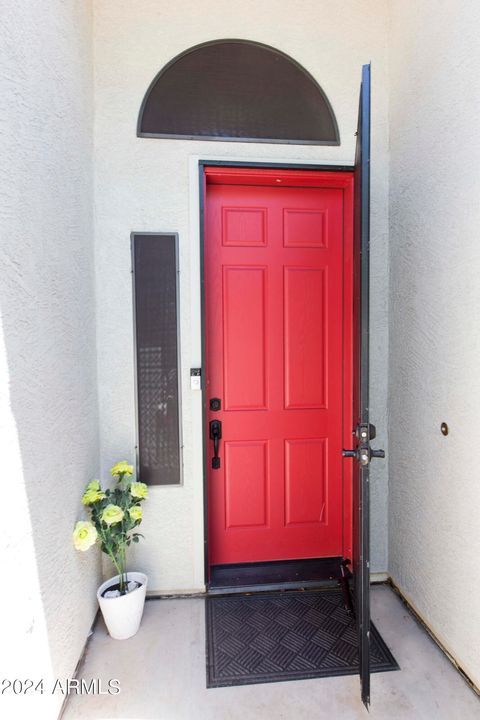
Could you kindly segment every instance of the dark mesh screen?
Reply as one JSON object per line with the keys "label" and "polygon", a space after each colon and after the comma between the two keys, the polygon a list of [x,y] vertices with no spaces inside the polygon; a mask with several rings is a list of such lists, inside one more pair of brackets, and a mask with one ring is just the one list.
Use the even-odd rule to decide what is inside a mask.
{"label": "dark mesh screen", "polygon": [[160,73],[150,89],[141,110],[139,124],[139,134],[178,137],[199,137],[222,140],[229,139],[318,144],[340,144],[335,117],[327,99],[320,87],[310,74],[290,57],[270,47],[246,41],[230,40],[212,42],[191,49],[175,59]]}
{"label": "dark mesh screen", "polygon": [[171,485],[181,483],[180,452],[178,361],[177,309],[176,237],[172,235],[144,235],[136,234],[134,240],[135,321],[136,325],[137,401],[138,407],[140,480],[149,484]]}

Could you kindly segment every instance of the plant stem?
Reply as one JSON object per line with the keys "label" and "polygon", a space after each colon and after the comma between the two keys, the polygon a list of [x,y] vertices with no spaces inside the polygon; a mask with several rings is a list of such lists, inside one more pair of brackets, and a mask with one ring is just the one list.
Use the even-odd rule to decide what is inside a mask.
{"label": "plant stem", "polygon": [[121,565],[106,539],[100,523],[99,526],[100,532],[104,545],[107,550],[107,554],[110,558],[119,576],[119,586],[121,594],[124,594],[124,581],[122,565]]}

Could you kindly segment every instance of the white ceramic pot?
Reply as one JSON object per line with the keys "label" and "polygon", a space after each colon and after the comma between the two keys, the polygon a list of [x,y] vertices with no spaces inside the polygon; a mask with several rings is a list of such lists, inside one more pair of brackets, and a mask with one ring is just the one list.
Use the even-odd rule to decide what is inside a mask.
{"label": "white ceramic pot", "polygon": [[127,581],[135,581],[142,584],[137,588],[122,596],[106,598],[101,594],[119,582],[120,575],[113,577],[106,581],[98,588],[97,597],[103,617],[109,633],[112,638],[120,640],[132,637],[139,629],[144,607],[148,579],[146,575],[140,572],[127,572]]}

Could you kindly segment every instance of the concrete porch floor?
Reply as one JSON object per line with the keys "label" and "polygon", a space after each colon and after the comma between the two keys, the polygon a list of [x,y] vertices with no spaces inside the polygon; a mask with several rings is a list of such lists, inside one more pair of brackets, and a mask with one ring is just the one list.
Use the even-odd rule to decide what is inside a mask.
{"label": "concrete porch floor", "polygon": [[457,717],[468,720],[480,717],[480,701],[428,635],[417,623],[388,586],[373,586],[372,591],[372,618],[401,667],[400,671],[372,675],[371,693],[372,703],[369,716],[359,699],[359,676],[340,677],[226,688],[206,689],[204,599],[154,600],[147,602],[141,628],[135,637],[126,641],[111,640],[101,620],[90,642],[80,677],[87,679],[100,678],[105,687],[110,678],[120,679],[121,691],[118,695],[96,695],[70,696],[64,715],[65,720],[81,719],[182,720],[238,720],[246,718],[266,720],[337,718],[341,719],[448,720]]}

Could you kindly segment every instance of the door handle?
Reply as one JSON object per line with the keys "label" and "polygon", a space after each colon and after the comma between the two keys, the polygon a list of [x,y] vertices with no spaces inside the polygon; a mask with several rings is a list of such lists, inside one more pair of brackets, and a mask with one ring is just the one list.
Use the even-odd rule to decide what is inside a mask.
{"label": "door handle", "polygon": [[221,421],[217,420],[212,420],[209,425],[210,433],[210,437],[213,441],[214,447],[214,454],[212,460],[212,469],[220,469],[219,445],[220,440],[222,437],[222,425]]}
{"label": "door handle", "polygon": [[375,450],[371,449],[368,444],[364,444],[353,450],[342,450],[342,456],[345,458],[352,458],[356,460],[363,466],[368,466],[372,458],[385,458],[385,452],[383,449]]}

